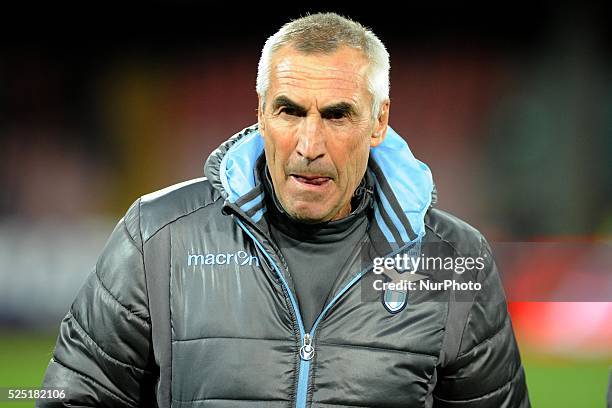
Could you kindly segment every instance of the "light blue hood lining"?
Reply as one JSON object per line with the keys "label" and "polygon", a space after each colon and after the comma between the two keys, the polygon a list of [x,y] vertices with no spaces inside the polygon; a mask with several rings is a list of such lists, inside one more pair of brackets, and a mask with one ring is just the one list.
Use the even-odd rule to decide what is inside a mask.
{"label": "light blue hood lining", "polygon": [[[427,165],[415,158],[404,139],[395,132],[392,128],[388,127],[386,137],[380,145],[371,149],[370,155],[379,171],[374,171],[379,198],[375,205],[375,218],[383,233],[389,242],[397,242],[385,220],[390,219],[399,233],[402,241],[406,243],[412,241],[410,236],[412,231],[419,239],[425,234],[424,217],[432,201],[433,180],[431,172]],[[247,134],[231,146],[221,161],[219,174],[222,186],[228,196],[227,201],[234,203],[251,191],[256,187],[255,166],[257,160],[264,151],[264,141],[257,130]],[[241,209],[246,212],[261,203],[264,194],[262,193],[241,204]],[[259,221],[264,212],[262,208],[252,216],[255,222]],[[403,214],[397,214],[397,203]],[[388,197],[390,188],[393,197]],[[407,218],[409,226],[402,220]],[[381,211],[387,213],[384,218]]]}
{"label": "light blue hood lining", "polygon": [[223,158],[220,164],[220,180],[225,191],[228,195],[227,200],[234,204],[238,199],[246,194],[255,187],[255,164],[264,149],[264,141],[258,131],[249,133],[232,145]]}
{"label": "light blue hood lining", "polygon": [[[422,237],[425,233],[424,218],[432,200],[433,180],[431,171],[427,165],[415,158],[405,140],[389,126],[385,138],[380,145],[371,149],[371,157],[380,169],[385,180],[380,180],[376,174],[377,187],[386,180],[402,211],[408,219],[413,231],[418,237]],[[381,200],[377,205],[382,205],[398,228],[404,242],[410,242],[408,234],[397,214],[392,208],[389,200],[393,199],[384,194],[380,194]]]}

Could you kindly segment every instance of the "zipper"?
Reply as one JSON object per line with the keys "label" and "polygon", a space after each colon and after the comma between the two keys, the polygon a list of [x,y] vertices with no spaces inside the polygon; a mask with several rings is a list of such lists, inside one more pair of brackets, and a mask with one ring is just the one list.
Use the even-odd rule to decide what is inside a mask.
{"label": "zipper", "polygon": [[302,345],[299,351],[300,356],[303,360],[307,361],[311,360],[314,356],[314,348],[312,345],[312,339],[310,334],[306,333],[303,340]]}
{"label": "zipper", "polygon": [[[296,401],[296,408],[306,408],[306,401],[308,382],[308,376],[310,365],[310,361],[314,355],[314,348],[312,344],[310,333],[305,333],[305,331],[298,305],[293,295],[285,278],[277,264],[265,249],[259,240],[255,237],[238,217],[234,217],[234,219],[244,232],[249,236],[264,255],[268,261],[272,266],[277,274],[290,300],[298,326],[300,335],[300,363],[298,377],[298,381]],[[304,356],[309,358],[305,360],[302,356],[302,349],[306,350]]]}
{"label": "zipper", "polygon": [[[292,293],[287,282],[278,265],[264,248],[260,241],[255,237],[238,217],[233,218],[241,228],[253,241],[274,268],[281,281],[290,300],[299,329],[301,346],[299,350],[300,361],[296,400],[295,408],[306,408],[310,363],[315,354],[316,350],[314,340],[314,335],[318,325],[327,312],[338,300],[349,289],[366,273],[374,266],[370,265],[354,276],[325,306],[314,322],[310,331],[306,333],[304,327],[303,322],[299,308],[295,298]],[[385,256],[392,256],[400,252],[413,243],[411,242]]]}

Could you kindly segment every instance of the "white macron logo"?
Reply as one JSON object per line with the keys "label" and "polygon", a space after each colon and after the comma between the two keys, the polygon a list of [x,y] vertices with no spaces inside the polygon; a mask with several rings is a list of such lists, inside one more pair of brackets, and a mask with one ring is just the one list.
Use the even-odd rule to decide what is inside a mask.
{"label": "white macron logo", "polygon": [[187,254],[187,262],[188,266],[215,265],[228,265],[233,264],[242,266],[249,265],[254,265],[258,266],[260,265],[258,257],[247,253],[246,251],[241,250],[234,253],[218,253],[196,254]]}

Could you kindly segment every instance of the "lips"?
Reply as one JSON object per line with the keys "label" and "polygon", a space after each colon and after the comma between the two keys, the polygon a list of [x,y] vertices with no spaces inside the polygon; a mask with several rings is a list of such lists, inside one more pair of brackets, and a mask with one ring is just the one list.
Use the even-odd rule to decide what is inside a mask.
{"label": "lips", "polygon": [[292,177],[297,181],[301,183],[315,186],[319,186],[324,184],[331,180],[331,178],[326,176],[314,175],[304,175],[292,174],[291,177]]}

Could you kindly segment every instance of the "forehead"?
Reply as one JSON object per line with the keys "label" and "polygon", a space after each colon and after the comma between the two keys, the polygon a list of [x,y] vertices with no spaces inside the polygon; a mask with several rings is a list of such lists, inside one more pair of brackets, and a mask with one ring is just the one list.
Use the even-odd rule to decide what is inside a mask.
{"label": "forehead", "polygon": [[369,95],[367,87],[367,77],[368,61],[361,51],[345,46],[332,53],[326,54],[321,53],[309,54],[303,53],[288,45],[276,51],[272,59],[269,90],[273,97],[282,94],[292,94],[296,96],[308,97],[314,95],[319,97],[338,98],[343,99],[348,98],[356,101]]}

